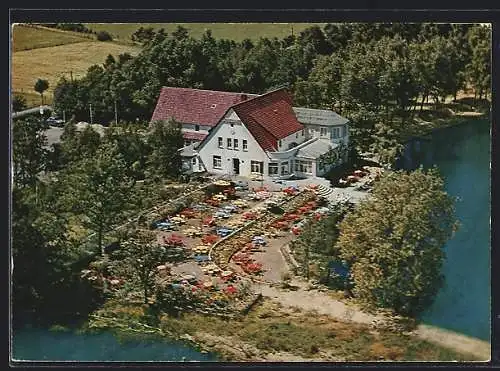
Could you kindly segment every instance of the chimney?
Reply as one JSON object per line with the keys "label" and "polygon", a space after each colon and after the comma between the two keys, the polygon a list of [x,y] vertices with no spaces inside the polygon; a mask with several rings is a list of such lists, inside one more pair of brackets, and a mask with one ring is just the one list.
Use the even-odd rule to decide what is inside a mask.
{"label": "chimney", "polygon": [[247,100],[247,94],[242,93],[240,96],[242,102],[243,101]]}

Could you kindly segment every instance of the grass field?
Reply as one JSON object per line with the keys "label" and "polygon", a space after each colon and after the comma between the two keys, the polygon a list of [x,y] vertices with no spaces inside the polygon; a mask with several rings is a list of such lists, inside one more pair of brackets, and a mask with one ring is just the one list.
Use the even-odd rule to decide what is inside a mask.
{"label": "grass field", "polygon": [[40,48],[31,50],[19,51],[12,54],[12,89],[14,93],[24,95],[27,99],[29,103],[34,101],[36,105],[40,104],[40,98],[33,89],[35,81],[40,78],[49,80],[49,88],[45,95],[48,103],[50,102],[54,87],[62,76],[70,79],[70,70],[73,74],[73,78],[79,78],[83,76],[91,65],[98,64],[102,64],[107,56],[111,54],[115,56],[127,52],[133,55],[137,55],[140,49],[135,47],[106,42],[92,41],[80,42],[57,46]]}
{"label": "grass field", "polygon": [[62,45],[89,41],[89,38],[75,33],[57,31],[44,28],[32,27],[24,25],[14,25],[12,28],[12,46],[13,52]]}
{"label": "grass field", "polygon": [[[84,25],[95,31],[99,31],[103,30],[107,31],[113,36],[122,40],[129,40],[131,35],[140,27],[152,27],[155,29],[163,28],[169,33],[173,31],[180,25],[188,29],[191,36],[198,38],[204,33],[206,29],[210,29],[214,38],[227,38],[237,41],[241,41],[247,38],[252,40],[256,40],[262,37],[272,38],[273,37],[283,38],[293,33],[296,35],[306,28],[312,25],[312,23],[127,23],[123,24],[115,23],[87,23]],[[324,27],[324,23],[317,23],[320,27]]]}

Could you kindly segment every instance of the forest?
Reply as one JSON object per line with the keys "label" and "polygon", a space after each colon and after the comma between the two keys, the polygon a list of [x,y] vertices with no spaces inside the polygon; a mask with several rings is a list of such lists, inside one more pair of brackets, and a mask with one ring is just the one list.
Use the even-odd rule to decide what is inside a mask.
{"label": "forest", "polygon": [[456,98],[460,91],[473,91],[478,102],[490,95],[491,63],[491,30],[488,26],[468,24],[394,23],[356,23],[332,24],[322,27],[312,26],[297,34],[281,39],[262,38],[254,42],[247,39],[241,42],[214,38],[208,29],[199,40],[190,36],[187,29],[180,26],[169,35],[163,30],[139,29],[132,36],[135,41],[142,43],[142,52],[135,57],[123,53],[117,58],[110,56],[100,65],[91,66],[83,79],[71,81],[61,79],[54,92],[55,109],[79,120],[89,121],[89,107],[92,106],[94,121],[105,125],[115,119],[115,107],[120,120],[149,122],[162,86],[183,87],[260,94],[286,85],[293,95],[295,106],[330,109],[350,119],[352,140],[358,150],[375,152],[390,163],[397,154],[398,145],[414,132],[418,114],[430,104],[438,107],[449,97]]}

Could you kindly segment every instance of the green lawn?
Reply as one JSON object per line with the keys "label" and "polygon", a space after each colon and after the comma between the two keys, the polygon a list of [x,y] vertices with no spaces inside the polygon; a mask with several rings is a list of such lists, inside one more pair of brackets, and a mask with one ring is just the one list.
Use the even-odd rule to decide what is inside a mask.
{"label": "green lawn", "polygon": [[[125,41],[130,39],[130,36],[140,27],[152,27],[156,29],[164,28],[167,33],[174,31],[180,25],[188,29],[193,37],[198,38],[208,29],[212,30],[212,35],[216,38],[227,38],[237,41],[241,41],[247,38],[252,40],[256,40],[262,37],[272,38],[273,37],[283,38],[291,34],[293,28],[293,33],[296,35],[306,28],[314,24],[311,23],[128,23],[124,24],[112,23],[86,23],[85,26],[95,31],[106,30],[114,37]],[[324,23],[317,23],[320,27],[324,27]]]}
{"label": "green lawn", "polygon": [[95,37],[82,34],[83,35],[71,32],[67,32],[40,27],[35,27],[18,24],[12,26],[12,48],[13,52],[62,45],[87,41]]}

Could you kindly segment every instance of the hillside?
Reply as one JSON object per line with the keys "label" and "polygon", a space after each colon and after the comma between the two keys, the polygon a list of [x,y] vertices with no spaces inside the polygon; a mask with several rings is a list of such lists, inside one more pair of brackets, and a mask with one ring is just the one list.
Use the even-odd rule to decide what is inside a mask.
{"label": "hillside", "polygon": [[50,29],[46,28],[17,24],[12,27],[12,46],[13,52],[62,45],[81,42],[89,41],[89,38],[93,38],[93,36],[89,35]]}
{"label": "hillside", "polygon": [[39,95],[33,89],[34,83],[39,78],[48,79],[50,87],[46,93],[47,103],[51,102],[53,90],[59,80],[63,76],[69,79],[72,73],[74,79],[84,75],[90,66],[103,63],[106,57],[110,54],[115,56],[127,52],[135,56],[141,50],[137,47],[109,42],[101,42],[92,40],[84,36],[80,37],[71,32],[48,30],[44,28],[35,28],[23,26],[14,26],[14,35],[11,71],[12,75],[12,92],[25,96],[29,106],[41,104]]}
{"label": "hillside", "polygon": [[[297,34],[306,28],[312,25],[311,23],[127,23],[123,24],[115,23],[86,23],[85,26],[95,31],[106,30],[116,38],[126,41],[130,40],[130,36],[140,27],[152,27],[156,29],[164,28],[167,33],[174,31],[180,25],[188,29],[192,37],[199,38],[204,33],[206,29],[210,29],[214,38],[225,38],[237,41],[241,41],[247,38],[252,40],[256,40],[262,37],[270,38],[275,37],[282,38],[292,34],[292,28],[294,34]],[[325,23],[317,23],[321,28]]]}

